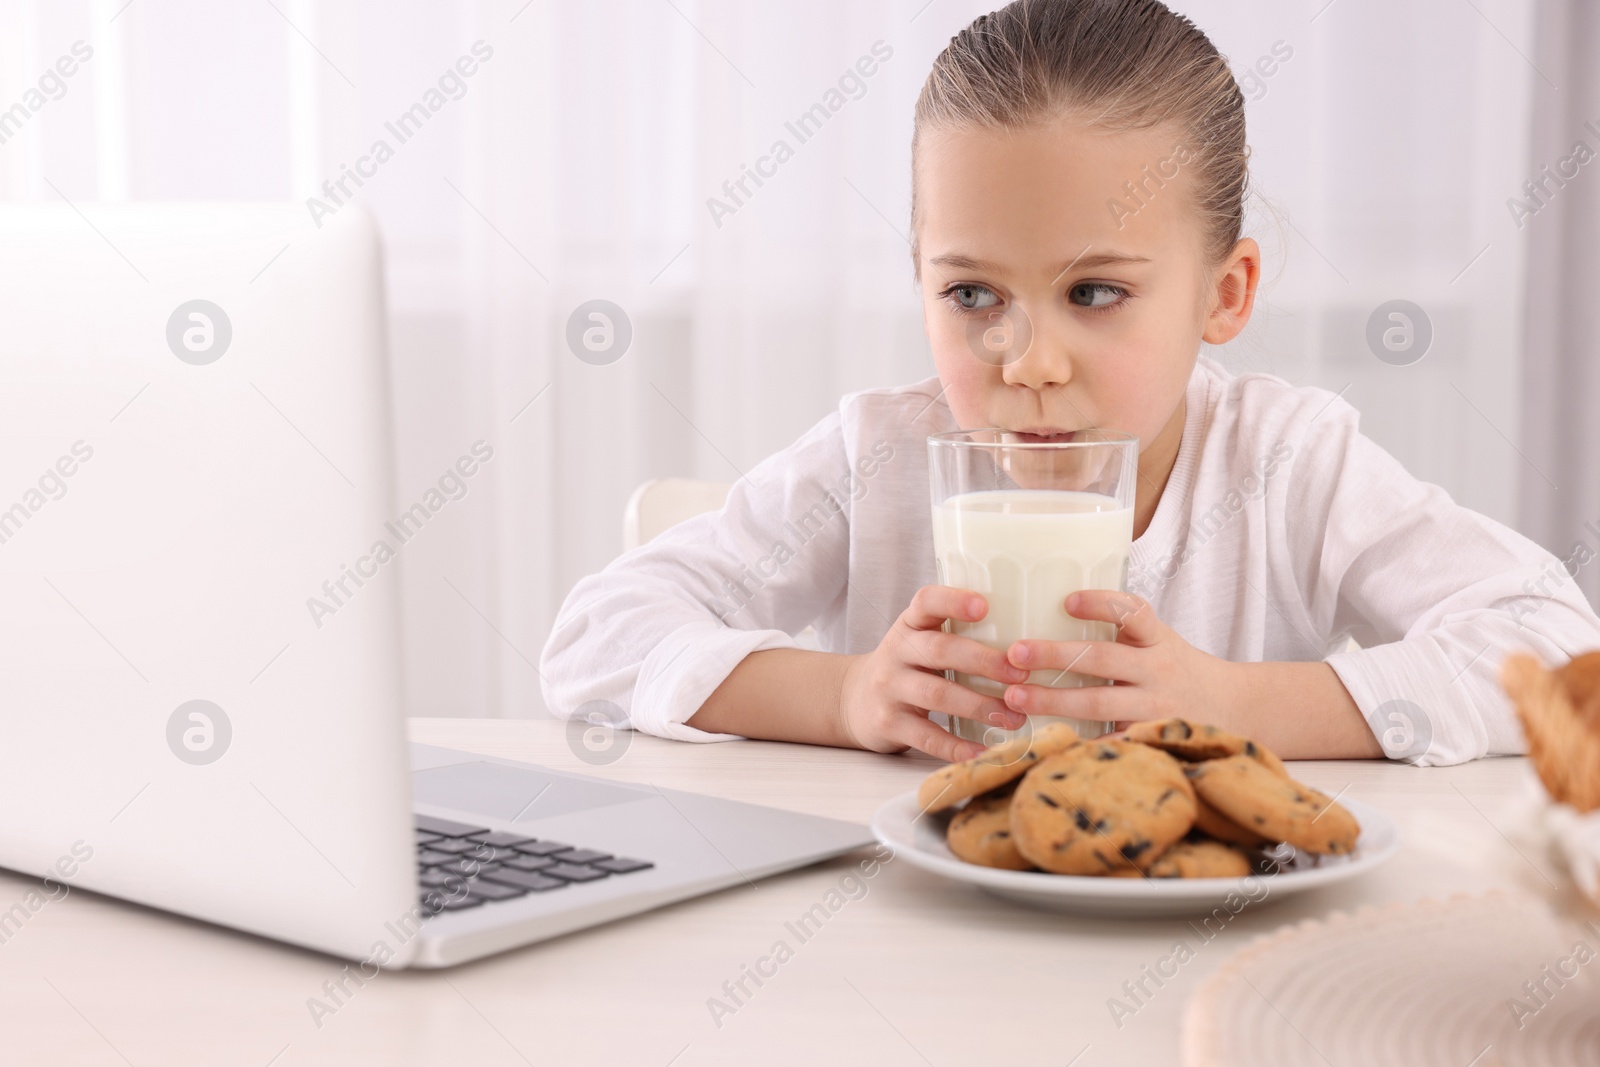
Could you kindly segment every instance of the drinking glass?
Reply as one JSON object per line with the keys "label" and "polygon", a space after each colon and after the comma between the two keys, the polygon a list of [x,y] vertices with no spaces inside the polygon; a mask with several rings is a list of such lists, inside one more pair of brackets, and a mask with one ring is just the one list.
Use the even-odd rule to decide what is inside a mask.
{"label": "drinking glass", "polygon": [[[932,518],[938,584],[979,592],[987,599],[988,611],[980,621],[947,620],[943,628],[1002,651],[1021,638],[1063,641],[1116,639],[1115,624],[1075,619],[1065,611],[1066,596],[1083,588],[1125,591],[1132,534],[1139,440],[1133,435],[1094,428],[1043,438],[994,428],[938,433],[929,437]],[[1010,731],[950,715],[952,733],[990,745],[1058,719],[1051,716],[1031,716],[1022,729]],[[1109,680],[1063,669],[1031,670],[1028,683],[1061,688],[1108,684]],[[945,676],[984,695],[1003,698],[1005,685],[988,678],[947,670]],[[1069,719],[1081,736],[1095,737],[1111,731],[1112,723]]]}

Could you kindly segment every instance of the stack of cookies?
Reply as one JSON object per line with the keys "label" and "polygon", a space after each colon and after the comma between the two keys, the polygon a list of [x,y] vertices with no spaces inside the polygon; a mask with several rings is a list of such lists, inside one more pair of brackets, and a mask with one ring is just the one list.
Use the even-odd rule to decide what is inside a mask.
{"label": "stack of cookies", "polygon": [[1172,719],[1133,725],[1122,737],[1083,741],[1067,723],[1056,723],[992,748],[972,760],[951,764],[930,775],[918,790],[919,805],[930,814],[955,810],[948,823],[947,842],[954,855],[967,862],[997,868],[1090,876],[1188,878],[1245,876],[1255,870],[1253,851],[1281,841],[1314,855],[1350,853],[1360,832],[1357,820],[1337,802],[1289,777],[1282,761],[1259,744],[1215,728]]}
{"label": "stack of cookies", "polygon": [[1547,792],[1556,802],[1566,804],[1581,813],[1600,809],[1600,651],[1579,655],[1555,670],[1546,669],[1535,657],[1519,653],[1507,657],[1501,669],[1502,684],[1516,708],[1528,742],[1528,754]]}

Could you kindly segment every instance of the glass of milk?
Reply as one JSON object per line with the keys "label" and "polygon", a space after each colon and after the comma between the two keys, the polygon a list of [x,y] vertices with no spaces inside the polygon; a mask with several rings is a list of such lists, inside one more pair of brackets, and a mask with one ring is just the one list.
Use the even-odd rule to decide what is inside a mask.
{"label": "glass of milk", "polygon": [[[987,598],[988,612],[979,622],[946,620],[945,629],[1003,651],[1018,639],[1115,640],[1115,625],[1074,619],[1064,607],[1070,593],[1090,588],[1125,590],[1132,534],[1137,468],[1137,436],[1112,431],[1084,430],[1043,438],[992,428],[936,434],[929,437],[933,532],[938,584],[975,591]],[[1022,730],[1010,731],[951,715],[952,732],[989,745],[1055,720],[1033,715]],[[1030,684],[1064,687],[1110,684],[1107,679],[1051,668],[1030,672]],[[947,670],[946,676],[983,694],[1002,699],[1006,686],[987,678]],[[1085,738],[1110,732],[1112,723],[1069,720]]]}

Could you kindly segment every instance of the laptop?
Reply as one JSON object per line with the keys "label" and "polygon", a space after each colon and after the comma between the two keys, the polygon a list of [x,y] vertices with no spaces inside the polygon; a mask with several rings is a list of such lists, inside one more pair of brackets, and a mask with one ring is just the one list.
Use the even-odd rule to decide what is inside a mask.
{"label": "laptop", "polygon": [[[812,863],[871,843],[859,825],[405,742],[396,563],[406,541],[389,527],[428,486],[395,486],[379,234],[371,215],[353,204],[314,225],[298,205],[53,204],[0,206],[0,605],[0,720],[0,866],[47,879],[48,890],[86,889],[385,968],[448,966]],[[29,907],[0,908],[0,939],[30,920]]]}

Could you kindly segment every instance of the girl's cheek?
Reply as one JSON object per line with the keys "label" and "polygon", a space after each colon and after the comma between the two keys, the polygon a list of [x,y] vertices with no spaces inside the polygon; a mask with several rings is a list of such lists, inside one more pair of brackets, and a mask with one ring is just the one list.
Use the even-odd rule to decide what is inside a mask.
{"label": "girl's cheek", "polygon": [[964,380],[974,377],[981,368],[969,349],[960,321],[938,309],[932,309],[925,314],[926,331],[932,353],[943,377],[959,376]]}
{"label": "girl's cheek", "polygon": [[987,398],[994,385],[989,381],[993,371],[975,358],[965,345],[964,333],[947,331],[943,337],[929,335],[936,370],[945,390],[945,398],[958,425],[968,428],[990,424]]}
{"label": "girl's cheek", "polygon": [[1153,354],[1134,351],[1102,351],[1080,361],[1079,386],[1093,396],[1100,417],[1106,425],[1139,434],[1142,438],[1159,430],[1165,423],[1166,413],[1157,411],[1169,390],[1164,376],[1156,366]]}

